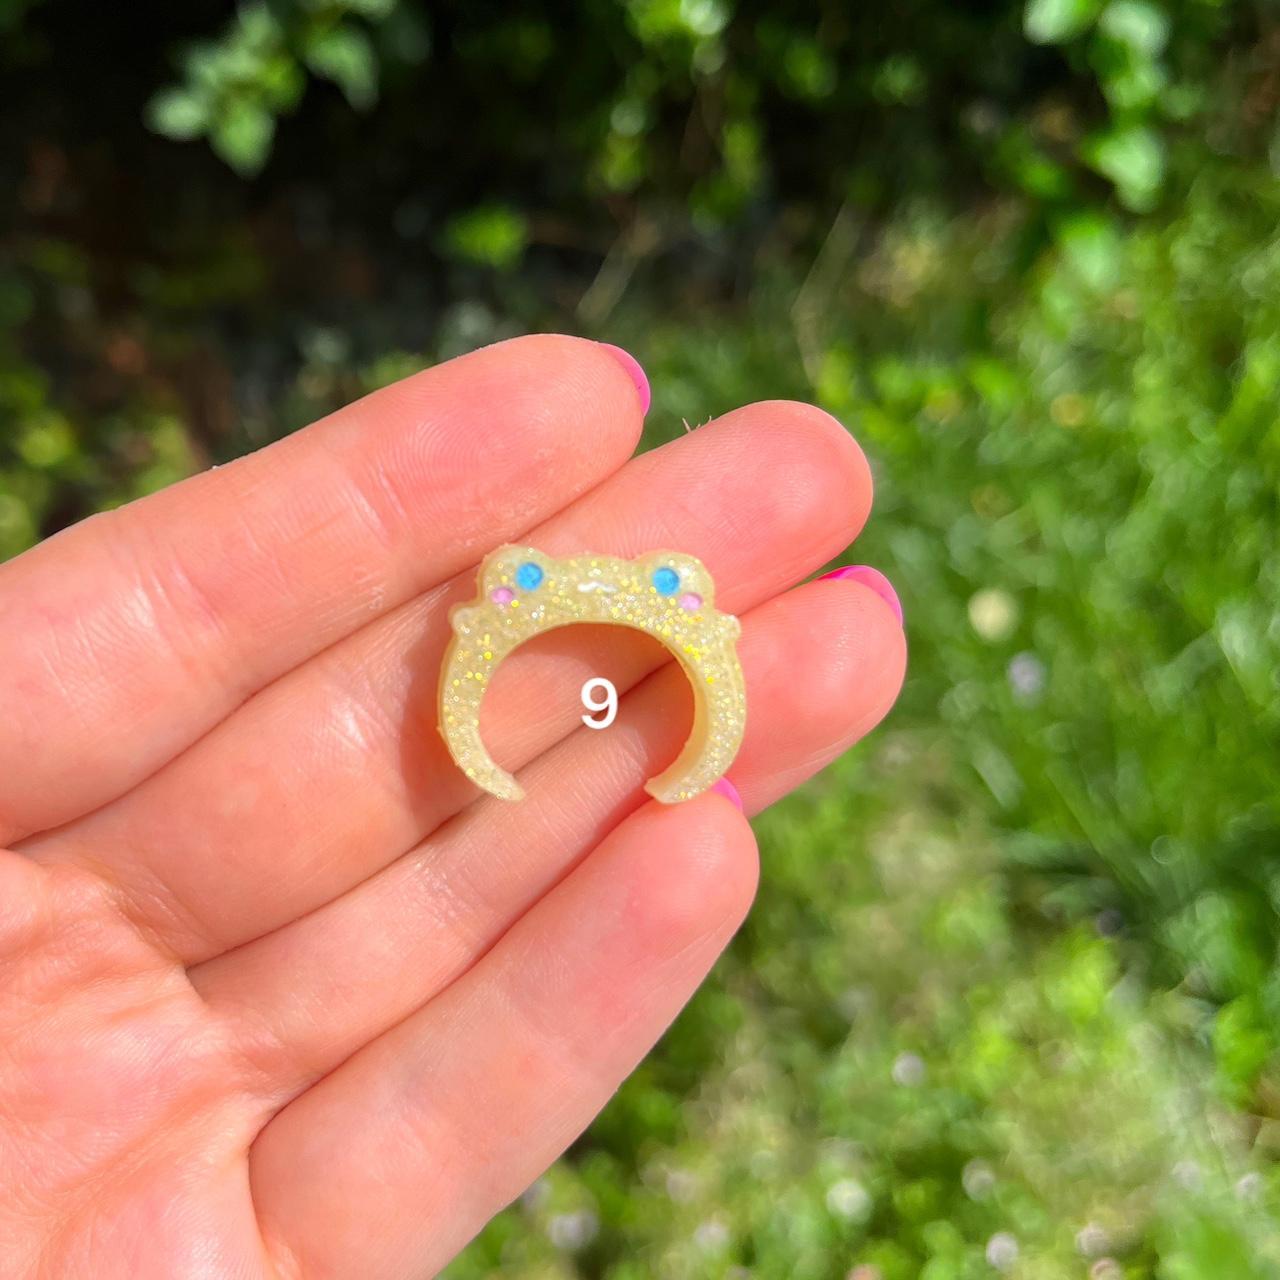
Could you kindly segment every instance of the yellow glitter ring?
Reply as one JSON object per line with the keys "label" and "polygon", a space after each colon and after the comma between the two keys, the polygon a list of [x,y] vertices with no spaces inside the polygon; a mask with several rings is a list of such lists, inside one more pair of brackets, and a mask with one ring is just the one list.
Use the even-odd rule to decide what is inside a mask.
{"label": "yellow glitter ring", "polygon": [[503,799],[520,800],[524,793],[515,778],[492,759],[480,738],[479,715],[483,695],[501,661],[531,636],[576,622],[625,625],[655,637],[672,653],[689,677],[694,691],[694,718],[691,733],[673,764],[646,783],[646,791],[665,804],[690,799],[714,784],[726,771],[739,749],[745,726],[745,689],[735,644],[741,630],[738,619],[713,608],[714,584],[702,563],[692,555],[658,550],[631,561],[592,553],[557,559],[528,546],[504,546],[491,553],[480,566],[476,601],[454,607],[449,615],[454,635],[443,661],[439,700],[440,731],[457,765],[481,788]]}

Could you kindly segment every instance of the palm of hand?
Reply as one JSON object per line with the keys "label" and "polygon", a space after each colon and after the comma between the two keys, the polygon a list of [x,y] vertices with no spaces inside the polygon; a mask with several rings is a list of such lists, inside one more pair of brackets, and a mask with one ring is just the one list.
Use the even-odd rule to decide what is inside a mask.
{"label": "palm of hand", "polygon": [[[755,842],[741,813],[716,794],[670,808],[643,801],[642,782],[673,756],[683,734],[682,677],[637,636],[560,633],[514,657],[486,701],[486,739],[529,792],[518,807],[476,795],[451,764],[435,731],[432,692],[450,604],[473,589],[469,566],[500,541],[631,555],[665,544],[698,554],[715,574],[723,607],[741,614],[750,717],[734,776],[750,811],[770,803],[868,730],[894,700],[905,653],[899,623],[876,594],[849,582],[786,588],[838,552],[862,524],[870,499],[865,462],[845,432],[818,411],[784,402],[751,406],[628,464],[642,416],[635,389],[614,357],[590,342],[545,336],[500,344],[400,383],[259,454],[82,525],[0,568],[0,844],[0,1098],[0,1271],[7,1277],[353,1277],[398,1280],[434,1272],[579,1133],[692,992],[745,913],[755,884]],[[627,691],[618,723],[599,735],[581,728],[576,691],[594,674]],[[804,651],[804,680],[788,679],[790,655]]]}

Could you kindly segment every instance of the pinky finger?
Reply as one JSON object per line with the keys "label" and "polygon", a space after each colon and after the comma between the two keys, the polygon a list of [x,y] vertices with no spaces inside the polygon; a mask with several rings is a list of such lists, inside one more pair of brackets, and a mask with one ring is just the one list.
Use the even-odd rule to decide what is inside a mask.
{"label": "pinky finger", "polygon": [[268,1246],[286,1276],[361,1276],[363,1280],[404,1280],[437,1272],[497,1211],[522,1191],[582,1131],[690,997],[742,919],[754,892],[757,865],[755,839],[744,817],[721,796],[708,795],[674,808],[649,803],[616,829],[593,854],[517,923],[484,959],[425,1008],[371,1044],[277,1116],[258,1138],[251,1161],[254,1195]]}

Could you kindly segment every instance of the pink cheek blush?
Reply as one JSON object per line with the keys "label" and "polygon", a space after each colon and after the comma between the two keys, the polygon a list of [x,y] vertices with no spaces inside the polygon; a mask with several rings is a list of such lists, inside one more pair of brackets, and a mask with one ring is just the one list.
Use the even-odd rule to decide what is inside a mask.
{"label": "pink cheek blush", "polygon": [[504,606],[510,603],[514,598],[514,591],[507,587],[496,587],[490,594],[490,599],[500,606]]}
{"label": "pink cheek blush", "polygon": [[695,611],[701,607],[703,602],[702,597],[696,593],[686,593],[681,596],[678,602],[681,608],[690,612]]}

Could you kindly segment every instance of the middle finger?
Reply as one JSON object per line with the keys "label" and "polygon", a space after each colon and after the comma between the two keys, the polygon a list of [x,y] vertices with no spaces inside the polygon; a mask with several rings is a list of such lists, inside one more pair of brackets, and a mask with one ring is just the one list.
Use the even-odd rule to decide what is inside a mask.
{"label": "middle finger", "polygon": [[[478,794],[452,763],[435,727],[435,681],[448,632],[447,608],[474,590],[469,573],[381,618],[273,684],[136,791],[85,819],[22,846],[42,861],[86,861],[107,871],[130,915],[189,965],[280,927],[343,893],[410,848]],[[858,533],[870,506],[870,477],[861,451],[835,419],[807,405],[773,402],[745,407],[634,461],[528,536],[550,554],[587,549],[629,557],[666,545],[699,555],[717,582],[717,603],[738,612],[766,600],[830,559]],[[485,702],[486,737],[496,757],[511,767],[531,760],[579,724],[577,690],[587,675],[605,675],[624,691],[662,660],[644,636],[611,627],[606,637],[574,627],[535,652],[514,654]]]}

